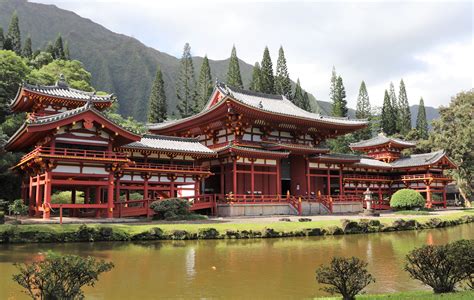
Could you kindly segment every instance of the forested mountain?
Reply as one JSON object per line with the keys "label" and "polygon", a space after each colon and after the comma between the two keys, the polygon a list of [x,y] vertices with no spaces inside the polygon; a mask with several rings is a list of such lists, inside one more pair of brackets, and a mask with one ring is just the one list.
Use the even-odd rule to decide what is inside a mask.
{"label": "forested mountain", "polygon": [[[147,104],[152,82],[156,73],[156,66],[160,64],[165,84],[165,91],[168,102],[169,112],[175,111],[177,101],[175,84],[178,71],[179,59],[168,54],[147,46],[136,39],[125,35],[115,33],[100,25],[69,11],[60,9],[53,5],[30,3],[25,0],[0,0],[0,26],[6,31],[14,9],[18,13],[23,42],[28,35],[32,38],[33,49],[44,48],[49,41],[54,41],[59,32],[68,43],[71,57],[84,63],[85,67],[92,75],[92,85],[102,91],[113,92],[118,96],[120,107],[120,113],[126,116],[132,116],[141,121],[145,121]],[[209,59],[212,77],[225,82],[229,60],[215,60]],[[239,64],[244,86],[248,87],[251,80],[253,65],[240,60]],[[308,94],[313,108],[318,110],[325,114],[330,114],[332,110],[332,103],[325,101],[315,101],[314,95]],[[426,107],[428,121],[437,116],[437,109]],[[197,77],[203,58],[199,57],[193,57]],[[412,106],[412,118],[417,116],[417,106]],[[348,115],[352,117],[356,114],[353,109],[349,109]],[[274,65],[277,57],[272,57]]]}

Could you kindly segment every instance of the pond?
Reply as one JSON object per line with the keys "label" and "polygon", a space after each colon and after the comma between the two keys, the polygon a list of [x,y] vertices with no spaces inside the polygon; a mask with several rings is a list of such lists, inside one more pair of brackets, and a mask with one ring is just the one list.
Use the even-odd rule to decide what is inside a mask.
{"label": "pond", "polygon": [[333,256],[356,256],[368,261],[370,271],[375,277],[377,281],[366,290],[370,293],[380,293],[423,289],[419,283],[409,278],[403,267],[405,255],[414,248],[426,244],[443,244],[463,238],[474,239],[474,224],[465,224],[455,227],[433,230],[357,235],[302,238],[234,240],[164,241],[140,243],[92,243],[0,245],[0,299],[28,299],[20,293],[20,288],[10,279],[15,270],[11,263],[30,261],[47,250],[70,254],[89,255],[114,262],[115,268],[110,272],[102,275],[96,287],[85,289],[87,299],[136,299],[171,298],[222,298],[231,296],[235,298],[304,298],[327,295],[320,290],[315,278],[315,269],[321,264],[329,262]]}

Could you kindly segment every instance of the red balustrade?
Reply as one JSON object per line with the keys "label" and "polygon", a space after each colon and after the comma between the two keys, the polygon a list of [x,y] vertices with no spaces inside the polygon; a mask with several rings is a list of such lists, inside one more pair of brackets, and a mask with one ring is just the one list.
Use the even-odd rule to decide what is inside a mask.
{"label": "red balustrade", "polygon": [[156,170],[177,171],[192,171],[205,172],[209,172],[209,167],[198,166],[192,165],[177,165],[165,164],[143,163],[133,163],[126,168],[129,169],[143,169]]}
{"label": "red balustrade", "polygon": [[107,151],[89,150],[84,149],[64,148],[39,147],[22,157],[22,162],[38,156],[62,156],[75,157],[83,159],[99,159],[97,158],[115,160],[119,159],[123,160],[128,158],[125,153]]}

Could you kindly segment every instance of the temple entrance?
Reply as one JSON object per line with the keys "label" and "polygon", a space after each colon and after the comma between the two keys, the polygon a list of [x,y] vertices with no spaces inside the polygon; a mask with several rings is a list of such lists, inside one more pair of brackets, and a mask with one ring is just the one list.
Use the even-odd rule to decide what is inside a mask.
{"label": "temple entrance", "polygon": [[281,182],[281,189],[282,195],[286,195],[288,192],[288,190],[291,194],[291,180],[289,179],[282,179]]}

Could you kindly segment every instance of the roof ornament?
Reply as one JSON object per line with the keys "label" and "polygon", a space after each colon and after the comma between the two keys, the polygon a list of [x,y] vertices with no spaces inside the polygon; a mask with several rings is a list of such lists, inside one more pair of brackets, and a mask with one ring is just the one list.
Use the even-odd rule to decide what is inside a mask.
{"label": "roof ornament", "polygon": [[93,97],[95,96],[95,92],[94,92],[90,94],[90,96],[85,105],[85,108],[88,109],[92,107],[93,103]]}
{"label": "roof ornament", "polygon": [[59,76],[59,78],[57,82],[56,81],[56,86],[60,87],[61,88],[65,88],[65,89],[69,88],[69,87],[66,81],[64,74],[61,73]]}
{"label": "roof ornament", "polygon": [[262,101],[259,101],[258,106],[260,109],[263,109],[263,106]]}

